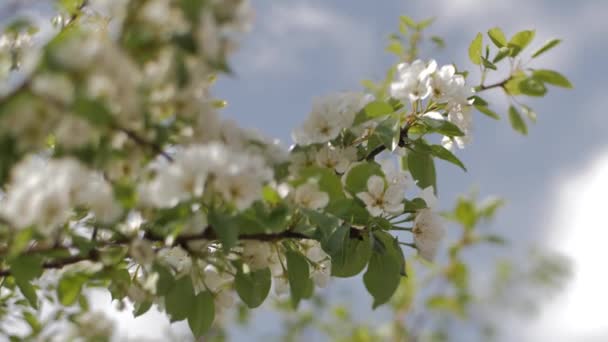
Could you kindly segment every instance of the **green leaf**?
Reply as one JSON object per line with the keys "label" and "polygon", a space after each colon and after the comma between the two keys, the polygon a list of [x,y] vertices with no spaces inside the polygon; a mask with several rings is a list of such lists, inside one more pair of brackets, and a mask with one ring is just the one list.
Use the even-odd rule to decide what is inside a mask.
{"label": "green leaf", "polygon": [[88,279],[86,275],[80,274],[65,274],[60,280],[57,287],[57,292],[60,303],[65,306],[69,306],[75,303],[79,296],[81,292],[83,286],[87,279]]}
{"label": "green leaf", "polygon": [[422,30],[426,28],[432,24],[435,20],[435,17],[430,17],[432,18],[428,18],[421,21],[416,24],[416,28],[419,30]]}
{"label": "green leaf", "polygon": [[557,86],[565,88],[571,88],[573,87],[569,80],[564,76],[556,71],[543,69],[533,70],[533,77],[545,83],[548,83]]}
{"label": "green leaf", "polygon": [[88,120],[91,124],[99,126],[109,126],[113,122],[113,118],[109,111],[103,102],[97,100],[91,99],[82,96],[77,98],[74,104],[74,113],[86,120]]}
{"label": "green leaf", "polygon": [[136,317],[140,316],[148,312],[151,307],[153,303],[151,300],[146,300],[142,302],[138,302],[134,304],[133,312],[133,316]]}
{"label": "green leaf", "polygon": [[290,249],[286,254],[288,282],[289,282],[291,294],[291,301],[294,308],[296,309],[301,299],[309,297],[312,293],[313,284],[310,278],[308,261],[305,256],[298,252]]}
{"label": "green leaf", "polygon": [[205,291],[200,293],[191,299],[193,300],[187,305],[192,308],[190,309],[187,317],[189,326],[193,334],[196,338],[200,338],[204,334],[209,331],[213,323],[215,316],[215,308],[213,296],[209,292]]}
{"label": "green leaf", "polygon": [[10,262],[10,269],[13,276],[18,280],[24,282],[28,282],[34,279],[39,277],[43,271],[42,264],[42,260],[39,256],[25,255],[21,255],[16,258]]}
{"label": "green leaf", "polygon": [[473,229],[477,222],[477,215],[475,207],[473,203],[469,200],[460,197],[454,210],[454,217],[458,223],[459,223],[467,230]]}
{"label": "green leaf", "polygon": [[367,121],[390,114],[395,111],[391,105],[384,101],[375,100],[367,104],[356,116],[353,125],[358,125]]}
{"label": "green leaf", "polygon": [[525,95],[537,97],[541,97],[546,94],[547,90],[543,82],[538,79],[534,77],[529,77],[519,82],[518,87],[520,92]]}
{"label": "green leaf", "polygon": [[330,202],[345,197],[340,179],[332,169],[313,166],[302,169],[299,173],[301,177],[296,186],[304,183],[310,180],[317,180],[318,184],[320,190],[327,193],[330,198]]}
{"label": "green leaf", "polygon": [[208,220],[213,229],[219,238],[223,248],[227,253],[233,246],[235,246],[238,239],[239,229],[239,225],[234,218],[227,214],[214,211],[210,211],[208,215]]}
{"label": "green leaf", "polygon": [[157,273],[158,273],[159,277],[157,282],[156,291],[159,296],[164,296],[169,293],[169,292],[173,287],[175,281],[169,270],[160,264],[156,263],[152,269]]}
{"label": "green leaf", "polygon": [[347,198],[343,198],[336,201],[330,202],[325,209],[326,212],[330,213],[343,220],[349,223],[357,225],[366,225],[369,221],[371,217],[366,209],[355,200]]}
{"label": "green leaf", "polygon": [[413,177],[417,182],[418,186],[423,189],[429,186],[433,186],[435,192],[437,191],[436,182],[436,174],[435,167],[433,159],[431,155],[427,153],[423,153],[415,151],[408,151],[407,156],[407,162],[408,168]]}
{"label": "green leaf", "polygon": [[488,35],[489,37],[495,45],[499,48],[501,48],[507,45],[507,41],[505,36],[501,29],[497,27],[494,27],[488,31]]}
{"label": "green leaf", "polygon": [[484,67],[493,70],[497,70],[497,68],[494,64],[484,57],[482,57],[482,63]]}
{"label": "green leaf", "polygon": [[390,151],[394,151],[398,145],[400,133],[400,128],[398,119],[393,118],[389,118],[379,123],[375,129],[372,138],[376,138]]}
{"label": "green leaf", "polygon": [[533,39],[535,35],[535,30],[525,30],[517,33],[512,37],[508,44],[511,49],[511,57],[515,57],[524,49],[528,46]]}
{"label": "green leaf", "polygon": [[37,318],[33,313],[26,311],[23,314],[24,318],[32,330],[33,334],[35,335],[39,333],[42,329],[42,325],[41,324]]}
{"label": "green leaf", "polygon": [[24,281],[16,278],[15,282],[19,288],[21,292],[30,304],[34,309],[38,309],[38,299],[36,291],[29,281]]}
{"label": "green leaf", "polygon": [[372,248],[370,240],[366,235],[362,234],[362,236],[352,237],[350,235],[351,227],[344,225],[334,231],[326,243],[322,244],[323,249],[330,255],[332,262],[332,276],[339,277],[351,277],[360,273],[368,262],[371,256]]}
{"label": "green leaf", "polygon": [[451,122],[447,120],[440,120],[434,119],[427,117],[422,117],[422,121],[430,128],[435,132],[443,135],[452,137],[457,136],[463,136],[465,135],[460,128]]}
{"label": "green leaf", "polygon": [[480,65],[481,64],[481,60],[482,48],[483,38],[481,33],[478,33],[475,38],[471,43],[469,47],[469,57],[472,63],[476,65]]}
{"label": "green leaf", "polygon": [[532,58],[535,58],[548,51],[556,46],[561,43],[561,40],[559,39],[552,39],[545,43],[542,47],[532,54]]}
{"label": "green leaf", "polygon": [[465,171],[467,171],[466,167],[464,165],[452,152],[440,145],[430,145],[431,151],[434,156],[458,166]]}
{"label": "green leaf", "polygon": [[392,296],[397,289],[400,282],[401,275],[404,271],[404,261],[402,252],[396,240],[390,234],[383,232],[376,232],[374,235],[374,248],[366,271],[363,277],[364,283],[368,291],[374,299],[373,309],[387,302]]}
{"label": "green leaf", "polygon": [[527,135],[527,127],[523,119],[517,110],[514,106],[510,106],[509,109],[509,117],[512,128],[516,131],[524,135]]}
{"label": "green leaf", "polygon": [[235,288],[240,297],[249,308],[255,308],[261,305],[268,295],[271,285],[271,273],[268,267],[260,270],[251,271],[247,265],[243,264],[238,269],[235,279]]}
{"label": "green leaf", "polygon": [[373,175],[384,176],[380,166],[376,163],[372,162],[362,162],[351,167],[347,174],[345,174],[345,187],[351,194],[355,195],[358,193],[367,191],[367,182],[369,178]]}
{"label": "green leaf", "polygon": [[408,16],[404,15],[401,15],[400,18],[400,22],[404,24],[406,26],[410,28],[416,29],[417,28],[417,24],[413,19]]}
{"label": "green leaf", "polygon": [[184,320],[189,317],[191,307],[195,299],[191,278],[189,276],[185,276],[176,280],[173,287],[165,297],[165,306],[166,312],[171,316],[171,322]]}
{"label": "green leaf", "polygon": [[390,41],[388,45],[385,50],[388,52],[392,53],[399,57],[403,56],[405,53],[404,47],[400,41],[396,39],[390,39]]}
{"label": "green leaf", "polygon": [[499,49],[494,58],[492,61],[493,63],[497,63],[506,57],[509,56],[511,49],[510,49],[506,47],[503,47]]}
{"label": "green leaf", "polygon": [[493,119],[498,120],[500,119],[500,116],[493,111],[488,108],[488,107],[481,105],[479,105],[475,104],[474,106],[478,111],[487,116]]}
{"label": "green leaf", "polygon": [[77,13],[82,5],[84,1],[85,0],[58,0],[57,4],[63,12],[65,12],[71,15],[73,15]]}
{"label": "green leaf", "polygon": [[431,36],[431,41],[436,44],[437,47],[440,48],[444,48],[446,45],[444,39],[438,36]]}

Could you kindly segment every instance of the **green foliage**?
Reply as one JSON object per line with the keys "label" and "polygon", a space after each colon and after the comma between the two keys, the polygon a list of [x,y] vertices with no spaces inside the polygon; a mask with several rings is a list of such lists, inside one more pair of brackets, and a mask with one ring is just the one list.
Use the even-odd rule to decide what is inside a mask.
{"label": "green foliage", "polygon": [[378,231],[373,234],[373,245],[371,257],[369,261],[367,269],[363,277],[364,283],[368,291],[374,297],[373,309],[387,302],[392,296],[396,290],[400,282],[401,273],[405,271],[403,254],[397,242],[397,240],[387,233]]}
{"label": "green foliage", "polygon": [[288,274],[287,272],[289,286],[291,291],[291,302],[294,308],[296,308],[301,300],[312,296],[314,287],[309,273],[309,264],[305,256],[296,251],[291,250],[286,252],[286,259]]}
{"label": "green foliage", "polygon": [[372,254],[372,243],[367,235],[363,233],[359,236],[355,237],[351,237],[351,228],[344,225],[336,229],[323,246],[324,250],[330,255],[332,262],[332,271],[331,275],[337,277],[352,277],[360,273],[366,266]]}
{"label": "green foliage", "polygon": [[406,158],[407,158],[407,166],[418,186],[423,189],[431,185],[437,192],[437,186],[436,173],[434,161],[431,155],[413,150],[415,151],[408,151]]}
{"label": "green foliage", "polygon": [[213,297],[209,292],[205,291],[195,296],[192,300],[192,302],[188,304],[191,308],[187,318],[189,326],[194,336],[198,338],[202,336],[209,331],[214,320],[215,316],[215,310]]}
{"label": "green foliage", "polygon": [[235,279],[235,288],[238,294],[245,304],[250,308],[254,308],[260,306],[265,300],[270,290],[271,284],[271,271],[267,268],[253,271],[244,265],[240,265],[242,266],[237,268],[237,273]]}
{"label": "green foliage", "polygon": [[520,114],[514,106],[510,106],[509,109],[509,118],[512,128],[523,135],[527,135],[527,127],[524,120],[523,119]]}
{"label": "green foliage", "polygon": [[546,52],[550,50],[562,42],[561,41],[560,39],[552,39],[547,42],[540,48],[535,52],[532,54],[532,58],[535,58]]}
{"label": "green foliage", "polygon": [[469,58],[472,63],[476,65],[480,65],[482,61],[481,59],[482,53],[483,36],[479,32],[471,43],[469,47]]}

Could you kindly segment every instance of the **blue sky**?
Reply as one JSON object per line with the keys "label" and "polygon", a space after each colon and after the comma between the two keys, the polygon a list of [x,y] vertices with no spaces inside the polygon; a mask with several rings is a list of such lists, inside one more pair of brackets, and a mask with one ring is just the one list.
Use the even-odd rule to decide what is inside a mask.
{"label": "blue sky", "polygon": [[[608,119],[604,114],[608,86],[604,80],[606,73],[598,70],[608,56],[608,25],[605,20],[608,9],[607,1],[523,1],[432,0],[428,1],[296,1],[256,1],[256,25],[234,60],[236,77],[220,82],[215,94],[230,100],[225,113],[246,125],[258,128],[268,134],[289,142],[289,131],[307,116],[312,97],[335,91],[358,89],[360,79],[379,79],[393,60],[384,50],[387,36],[397,28],[398,15],[406,14],[418,19],[438,17],[430,32],[446,38],[447,48],[442,51],[427,49],[423,57],[437,59],[440,64],[455,63],[462,68],[471,68],[467,58],[467,48],[474,35],[495,26],[501,27],[508,35],[522,29],[536,29],[535,47],[551,38],[557,37],[565,40],[560,46],[531,65],[557,70],[568,76],[575,86],[573,91],[552,88],[545,99],[527,101],[538,113],[538,124],[532,126],[528,137],[521,137],[511,130],[506,119],[496,123],[480,114],[475,117],[474,143],[458,154],[470,170],[466,174],[450,165],[438,164],[440,203],[446,210],[457,196],[475,187],[481,195],[499,195],[509,202],[500,213],[492,227],[522,247],[537,243],[569,255],[574,263],[574,278],[564,294],[547,305],[549,309],[531,322],[514,321],[516,337],[528,340],[577,340],[608,339],[608,323],[599,323],[590,307],[598,300],[608,305],[608,296],[594,292],[595,298],[583,294],[601,284],[608,285],[606,277],[588,268],[593,258],[583,256],[582,249],[597,247],[595,259],[604,253],[590,238],[608,227],[593,211],[593,206],[580,203],[597,203],[601,193],[607,191],[605,157],[608,153],[608,140],[604,137]],[[494,101],[496,110],[505,114],[508,105],[499,92],[485,95]],[[354,281],[349,289],[357,293],[363,286]],[[578,304],[576,311],[572,311],[572,295]],[[571,220],[577,215],[584,217],[584,222]],[[569,246],[571,241],[580,241],[576,248]],[[573,214],[564,216],[564,206]]]}
{"label": "blue sky", "polygon": [[[594,242],[593,237],[600,238],[608,226],[600,215],[608,186],[608,140],[605,136],[608,119],[606,114],[608,86],[602,66],[608,58],[608,22],[608,1],[514,0],[507,1],[475,0],[379,1],[312,1],[296,0],[274,1],[252,1],[257,14],[253,30],[244,40],[232,63],[236,76],[219,81],[214,94],[229,101],[224,115],[237,119],[243,126],[254,127],[289,144],[291,129],[300,123],[309,112],[313,97],[336,91],[359,90],[360,79],[380,79],[393,60],[384,50],[387,36],[397,30],[398,15],[407,14],[418,20],[435,15],[437,19],[430,32],[446,38],[447,48],[441,51],[427,49],[423,57],[436,59],[440,64],[455,63],[461,68],[472,68],[467,59],[467,46],[476,33],[498,25],[509,35],[521,29],[536,29],[537,35],[533,45],[538,47],[549,38],[562,38],[565,42],[536,62],[536,66],[557,70],[568,76],[575,86],[574,90],[551,89],[546,99],[527,101],[538,113],[538,123],[530,127],[529,136],[524,138],[513,132],[505,119],[497,122],[476,114],[473,144],[458,154],[470,170],[467,174],[450,165],[438,163],[440,201],[441,207],[447,209],[457,196],[475,187],[481,195],[499,195],[509,202],[491,227],[523,246],[533,242],[540,243],[572,256],[576,272],[572,284],[561,297],[546,305],[550,309],[531,322],[515,322],[523,340],[608,340],[608,323],[597,320],[591,305],[608,304],[607,294],[581,295],[608,285],[606,276],[590,267],[596,259],[608,259],[604,247]],[[334,292],[351,291],[356,294],[364,292],[362,283],[333,281]],[[499,113],[506,113],[507,104],[498,91],[487,96],[493,100]],[[370,301],[364,296],[357,307],[369,307]],[[137,323],[144,330],[151,323]]]}

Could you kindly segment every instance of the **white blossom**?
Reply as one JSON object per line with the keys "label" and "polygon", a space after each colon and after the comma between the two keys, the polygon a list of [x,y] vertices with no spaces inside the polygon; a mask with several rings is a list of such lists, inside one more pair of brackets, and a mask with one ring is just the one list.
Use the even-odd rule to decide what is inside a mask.
{"label": "white blossom", "polygon": [[432,262],[437,252],[441,240],[444,234],[444,230],[441,223],[440,218],[429,208],[419,210],[416,215],[413,228],[414,242],[420,256],[424,259]]}
{"label": "white blossom", "polygon": [[292,137],[297,144],[302,145],[307,145],[327,142],[337,137],[342,130],[351,126],[354,120],[356,113],[370,100],[364,94],[358,93],[339,93],[328,96],[315,99],[313,103],[313,109],[306,121],[292,133]]}
{"label": "white blossom", "polygon": [[328,194],[319,190],[318,184],[313,182],[309,182],[299,186],[295,189],[294,200],[295,203],[305,208],[315,210],[324,208],[329,202],[329,198]]}
{"label": "white blossom", "polygon": [[367,192],[361,192],[357,194],[357,197],[363,201],[369,213],[373,216],[379,216],[385,213],[388,214],[397,214],[403,212],[403,206],[402,202],[404,195],[404,189],[403,185],[391,184],[385,187],[385,182],[383,178],[373,174],[367,181]]}
{"label": "white blossom", "polygon": [[0,209],[0,215],[19,228],[35,225],[37,230],[44,235],[51,235],[70,218],[72,209],[77,206],[83,206],[92,210],[97,220],[106,223],[114,221],[121,214],[121,209],[114,200],[111,186],[98,175],[88,170],[74,159],[54,159],[47,161],[34,157],[28,157],[17,165],[13,170],[11,179],[6,196]]}
{"label": "white blossom", "polygon": [[397,74],[396,81],[391,83],[390,92],[392,96],[398,99],[405,100],[407,99],[411,101],[423,100],[431,94],[431,80],[430,76],[435,72],[437,66],[435,61],[431,60],[428,64],[420,60],[416,60],[412,63],[402,63],[397,66]]}
{"label": "white blossom", "polygon": [[247,240],[243,242],[242,251],[242,258],[244,262],[248,264],[251,269],[255,271],[256,270],[262,269],[270,266],[278,260],[272,256],[276,255],[271,243],[266,242],[251,240]]}
{"label": "white blossom", "polygon": [[413,186],[415,183],[411,174],[409,171],[404,171],[400,168],[397,167],[393,159],[387,159],[389,158],[378,161],[385,176],[386,180],[389,185],[394,185],[402,187],[404,191],[408,188]]}
{"label": "white blossom", "polygon": [[176,246],[169,249],[162,249],[158,254],[159,260],[171,267],[178,274],[187,274],[191,272],[192,266],[192,260],[187,252],[183,248]]}
{"label": "white blossom", "polygon": [[316,157],[316,162],[321,166],[329,168],[334,170],[339,173],[343,173],[349,168],[350,164],[356,160],[357,154],[356,148],[352,146],[344,148],[329,146],[331,145],[325,145],[317,152]]}

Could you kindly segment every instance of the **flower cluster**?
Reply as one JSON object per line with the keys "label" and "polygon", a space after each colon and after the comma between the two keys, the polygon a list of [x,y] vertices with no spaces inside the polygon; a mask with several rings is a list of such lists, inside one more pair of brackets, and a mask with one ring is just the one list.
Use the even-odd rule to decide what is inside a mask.
{"label": "flower cluster", "polygon": [[35,157],[29,157],[16,166],[13,170],[11,180],[5,197],[0,203],[0,216],[12,223],[15,227],[22,228],[33,226],[42,234],[46,236],[52,236],[73,215],[72,209],[81,206],[91,210],[97,220],[104,223],[111,223],[119,217],[121,210],[114,198],[112,188],[101,176],[87,169],[74,159],[55,159],[46,161]]}
{"label": "flower cluster", "polygon": [[172,207],[183,201],[202,197],[208,188],[220,194],[225,201],[233,205],[239,210],[243,210],[247,208],[256,200],[260,198],[263,185],[273,179],[273,171],[266,166],[265,162],[261,157],[231,150],[224,145],[217,143],[203,145],[192,145],[180,150],[175,153],[173,162],[167,163],[157,163],[154,167],[156,174],[153,179],[141,187],[141,198],[158,207]]}
{"label": "flower cluster", "polygon": [[446,113],[431,112],[424,115],[436,119],[446,119],[456,125],[466,135],[458,137],[444,137],[443,142],[444,146],[451,148],[454,141],[460,149],[470,141],[470,137],[472,120],[470,112],[470,98],[473,94],[472,88],[466,85],[464,76],[456,73],[454,65],[446,65],[438,68],[435,59],[428,62],[417,60],[411,63],[402,63],[397,66],[397,76],[390,89],[391,96],[398,99],[412,102],[421,101],[429,98],[438,103],[446,103]]}

